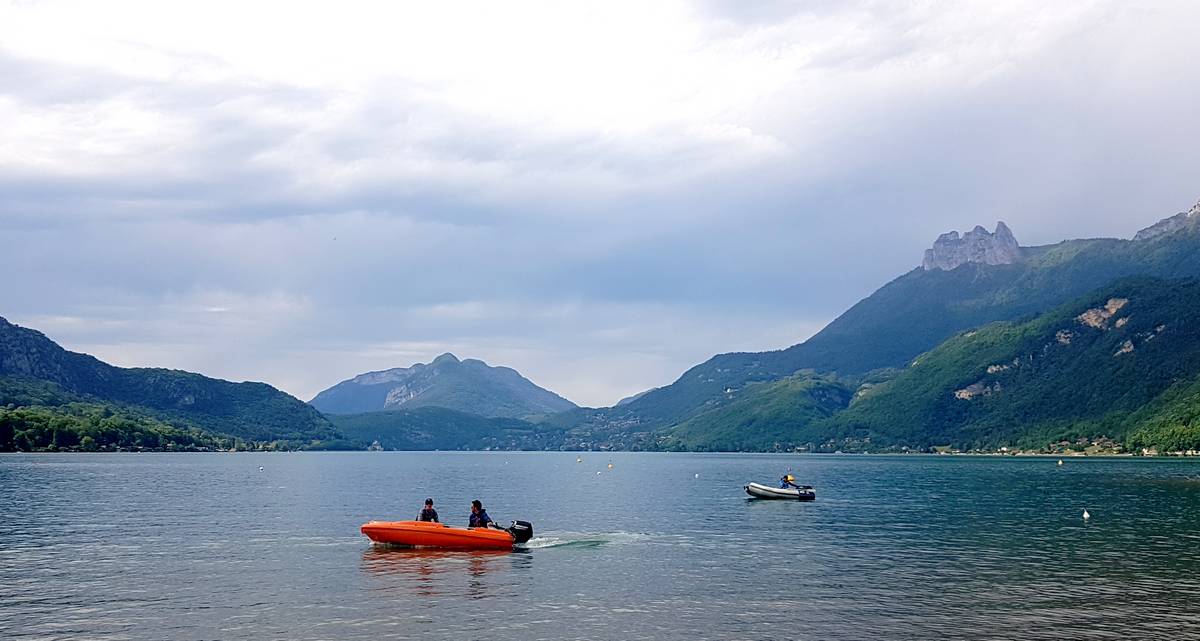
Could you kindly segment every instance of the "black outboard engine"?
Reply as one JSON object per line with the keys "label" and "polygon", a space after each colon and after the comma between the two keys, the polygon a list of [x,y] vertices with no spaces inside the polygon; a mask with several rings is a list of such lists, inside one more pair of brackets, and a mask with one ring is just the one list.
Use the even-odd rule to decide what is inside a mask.
{"label": "black outboard engine", "polygon": [[514,538],[516,544],[523,544],[529,541],[533,536],[533,527],[531,523],[524,521],[512,521],[511,527],[507,528],[509,532]]}

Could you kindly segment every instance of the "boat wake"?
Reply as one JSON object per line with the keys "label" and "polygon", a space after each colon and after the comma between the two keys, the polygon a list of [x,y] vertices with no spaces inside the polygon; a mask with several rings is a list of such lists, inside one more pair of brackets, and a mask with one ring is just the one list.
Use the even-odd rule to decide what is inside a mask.
{"label": "boat wake", "polygon": [[641,534],[623,532],[605,533],[550,532],[540,536],[536,536],[523,545],[516,546],[520,549],[577,548],[591,548],[614,544],[631,543],[646,536]]}

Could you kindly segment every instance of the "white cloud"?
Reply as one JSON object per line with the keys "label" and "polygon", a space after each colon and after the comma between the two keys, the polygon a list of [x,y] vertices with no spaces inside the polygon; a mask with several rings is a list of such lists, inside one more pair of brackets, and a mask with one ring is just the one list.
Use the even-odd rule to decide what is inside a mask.
{"label": "white cloud", "polygon": [[[5,115],[18,125],[6,134],[6,163],[51,163],[55,170],[78,174],[171,171],[163,151],[185,160],[181,169],[200,170],[189,157],[208,152],[224,120],[252,130],[278,130],[240,158],[251,167],[282,175],[281,195],[336,196],[389,181],[401,193],[430,188],[459,191],[480,198],[529,200],[528,190],[587,191],[590,196],[667,184],[771,158],[783,149],[778,140],[745,124],[745,109],[778,79],[761,72],[762,58],[708,46],[682,6],[531,4],[473,3],[431,7],[294,3],[206,3],[194,6],[129,3],[48,2],[8,5],[0,16],[0,38],[9,54],[27,64],[45,64],[86,84],[94,73],[109,76],[112,83],[66,104],[7,100]],[[283,87],[318,97],[298,104]],[[484,138],[484,147],[474,146],[471,138]]]}

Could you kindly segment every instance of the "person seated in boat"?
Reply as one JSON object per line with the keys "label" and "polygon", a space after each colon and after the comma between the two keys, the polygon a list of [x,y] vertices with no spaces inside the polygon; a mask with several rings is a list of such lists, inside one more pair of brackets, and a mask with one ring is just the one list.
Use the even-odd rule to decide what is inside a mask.
{"label": "person seated in boat", "polygon": [[424,507],[418,515],[416,520],[426,522],[439,522],[438,512],[433,508],[433,498],[427,498],[424,503]]}
{"label": "person seated in boat", "polygon": [[800,486],[794,483],[795,477],[792,475],[788,474],[780,478],[780,489],[788,489],[790,488],[801,489]]}
{"label": "person seated in boat", "polygon": [[495,527],[494,522],[487,513],[479,500],[473,500],[471,503],[471,513],[469,519],[469,527],[476,527],[480,528]]}

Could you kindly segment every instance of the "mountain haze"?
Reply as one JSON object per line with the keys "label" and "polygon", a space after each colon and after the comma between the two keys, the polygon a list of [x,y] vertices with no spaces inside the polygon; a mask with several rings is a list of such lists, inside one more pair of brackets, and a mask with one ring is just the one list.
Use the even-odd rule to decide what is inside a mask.
{"label": "mountain haze", "polygon": [[560,412],[576,408],[575,404],[533,383],[511,368],[490,366],[482,361],[473,359],[460,360],[452,354],[445,353],[431,363],[362,374],[321,392],[310,401],[311,405],[326,414],[354,414],[401,408],[440,407],[480,416],[516,418]]}

